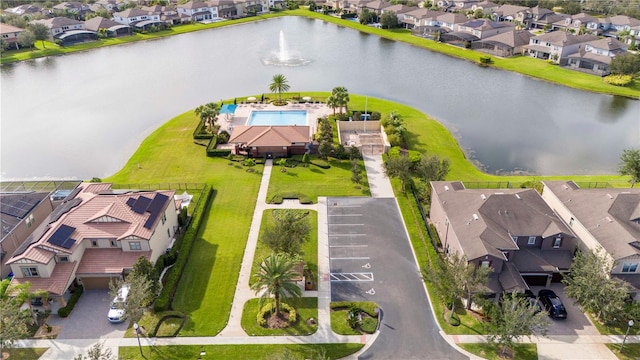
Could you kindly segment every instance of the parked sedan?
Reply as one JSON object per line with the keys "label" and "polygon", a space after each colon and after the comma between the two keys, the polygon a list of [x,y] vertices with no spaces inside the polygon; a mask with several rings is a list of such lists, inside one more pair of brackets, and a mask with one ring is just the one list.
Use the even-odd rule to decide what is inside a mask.
{"label": "parked sedan", "polygon": [[551,290],[543,289],[538,292],[538,297],[547,311],[552,318],[559,319],[567,319],[567,313],[565,308],[560,298]]}

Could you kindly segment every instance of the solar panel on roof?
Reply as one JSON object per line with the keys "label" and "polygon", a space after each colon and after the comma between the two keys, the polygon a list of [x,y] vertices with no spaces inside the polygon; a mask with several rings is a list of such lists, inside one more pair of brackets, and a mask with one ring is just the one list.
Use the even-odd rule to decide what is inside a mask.
{"label": "solar panel on roof", "polygon": [[70,236],[75,230],[75,228],[67,225],[63,224],[51,235],[47,241],[52,244],[57,246],[61,246],[68,240]]}
{"label": "solar panel on roof", "polygon": [[31,194],[27,195],[23,194],[19,195],[9,194],[2,197],[0,204],[0,212],[6,215],[22,219],[38,204],[40,200],[34,196],[38,194]]}
{"label": "solar panel on roof", "polygon": [[135,204],[136,200],[135,198],[129,198],[126,202],[126,204],[130,207],[131,207]]}
{"label": "solar panel on roof", "polygon": [[162,211],[169,197],[165,195],[157,193],[148,208],[150,214],[147,220],[144,225],[145,228],[150,229],[153,225]]}
{"label": "solar panel on roof", "polygon": [[77,240],[71,239],[73,238],[68,238],[68,239],[64,241],[64,243],[60,246],[67,249],[70,249],[76,241]]}
{"label": "solar panel on roof", "polygon": [[139,214],[143,214],[147,209],[152,200],[146,197],[142,196],[140,196],[136,201],[132,207],[133,211]]}

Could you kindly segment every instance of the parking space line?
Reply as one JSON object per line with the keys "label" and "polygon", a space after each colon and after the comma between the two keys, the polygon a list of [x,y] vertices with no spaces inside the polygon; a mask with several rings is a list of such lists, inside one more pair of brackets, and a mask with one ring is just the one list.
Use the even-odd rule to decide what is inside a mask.
{"label": "parking space line", "polygon": [[329,223],[329,225],[333,225],[348,226],[364,226],[364,224],[362,223],[342,224],[344,223]]}
{"label": "parking space line", "polygon": [[340,205],[337,203],[333,203],[334,208],[335,207],[348,208],[358,208],[362,206],[360,205]]}
{"label": "parking space line", "polygon": [[341,247],[354,248],[368,247],[368,245],[331,245],[330,248],[337,248]]}
{"label": "parking space line", "polygon": [[333,233],[335,234],[329,234],[329,237],[334,237],[351,236],[366,236],[366,234],[362,233],[353,233],[341,234],[337,234]]}
{"label": "parking space line", "polygon": [[331,273],[330,276],[332,282],[363,282],[374,281],[373,273],[369,272],[364,273]]}
{"label": "parking space line", "polygon": [[369,257],[330,257],[330,260],[368,260],[371,258]]}
{"label": "parking space line", "polygon": [[330,216],[341,217],[350,217],[363,216],[363,214],[330,214],[327,216],[332,217]]}

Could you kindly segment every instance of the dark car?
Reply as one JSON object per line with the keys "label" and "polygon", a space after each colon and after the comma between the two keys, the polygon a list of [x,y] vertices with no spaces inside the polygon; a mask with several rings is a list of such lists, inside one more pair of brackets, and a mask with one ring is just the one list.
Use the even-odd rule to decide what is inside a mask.
{"label": "dark car", "polygon": [[567,319],[567,313],[565,308],[562,302],[558,296],[551,290],[543,289],[538,292],[538,297],[547,311],[549,312],[549,316],[556,319]]}

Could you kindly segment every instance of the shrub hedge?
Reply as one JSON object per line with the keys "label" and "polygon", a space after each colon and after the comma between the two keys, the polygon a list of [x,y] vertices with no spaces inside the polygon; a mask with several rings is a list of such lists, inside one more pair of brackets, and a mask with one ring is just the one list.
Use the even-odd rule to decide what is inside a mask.
{"label": "shrub hedge", "polygon": [[[264,327],[267,325],[267,321],[266,317],[275,311],[275,302],[270,301],[268,304],[264,305],[258,313],[256,319],[259,325]],[[280,303],[281,311],[289,312],[289,317],[288,321],[292,324],[297,321],[297,313],[295,309],[286,303],[282,302]]]}
{"label": "shrub hedge", "polygon": [[377,318],[378,314],[375,311],[378,307],[377,303],[369,301],[367,302],[358,302],[341,301],[337,302],[331,302],[329,307],[333,310],[350,309],[356,307],[366,313],[373,318]]}
{"label": "shrub hedge", "polygon": [[273,196],[269,202],[271,204],[282,204],[284,199],[298,199],[301,204],[313,204],[313,200],[306,195],[298,192],[284,192],[282,193],[278,193]]}
{"label": "shrub hedge", "polygon": [[58,312],[58,316],[62,318],[65,318],[69,316],[75,305],[79,299],[83,292],[83,286],[79,285],[74,291],[69,301],[66,306],[59,309]]}
{"label": "shrub hedge", "polygon": [[612,74],[605,77],[603,79],[604,82],[612,85],[619,86],[625,86],[629,85],[632,81],[633,80],[631,75],[616,75]]}
{"label": "shrub hedge", "polygon": [[315,159],[310,163],[312,164],[319,167],[323,169],[328,169],[332,166],[329,163],[324,160],[320,159]]}
{"label": "shrub hedge", "polygon": [[214,136],[213,134],[206,131],[206,124],[204,120],[200,120],[200,121],[197,126],[193,133],[193,139],[210,139]]}
{"label": "shrub hedge", "polygon": [[190,224],[185,233],[182,240],[175,265],[166,275],[166,281],[160,295],[156,300],[154,304],[154,311],[158,312],[170,309],[171,304],[180,278],[201,225],[204,214],[210,203],[212,195],[214,191],[210,185],[206,185],[203,191],[205,195],[199,202],[194,210]]}

